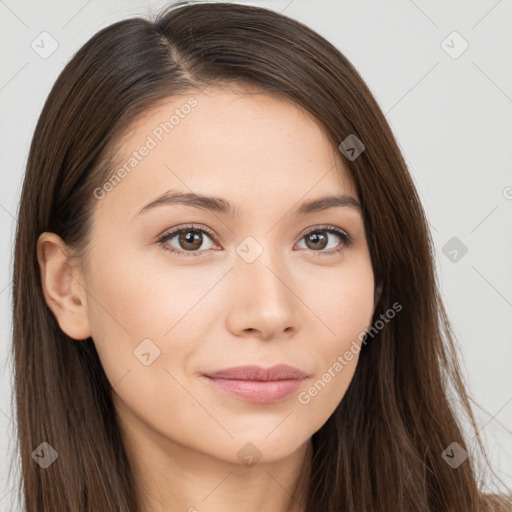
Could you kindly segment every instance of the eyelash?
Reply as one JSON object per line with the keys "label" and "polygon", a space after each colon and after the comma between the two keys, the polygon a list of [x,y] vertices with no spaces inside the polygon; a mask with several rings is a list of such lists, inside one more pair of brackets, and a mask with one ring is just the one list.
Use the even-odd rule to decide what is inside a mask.
{"label": "eyelash", "polygon": [[[216,238],[214,234],[207,229],[197,227],[194,225],[188,225],[163,235],[157,242],[163,250],[173,253],[186,256],[201,256],[203,251],[179,251],[169,246],[165,243],[181,233],[191,230],[206,233],[216,244]],[[315,257],[334,255],[352,246],[354,239],[348,234],[335,226],[329,225],[315,227],[315,228],[305,233],[301,238],[301,240],[309,235],[318,231],[326,232],[337,235],[343,242],[342,246],[337,249],[333,249],[329,251],[311,251]]]}

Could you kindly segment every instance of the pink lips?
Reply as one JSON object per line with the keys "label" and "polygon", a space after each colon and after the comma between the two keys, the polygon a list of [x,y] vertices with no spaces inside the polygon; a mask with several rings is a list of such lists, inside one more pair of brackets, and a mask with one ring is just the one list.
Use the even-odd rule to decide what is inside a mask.
{"label": "pink lips", "polygon": [[308,375],[296,368],[286,365],[277,365],[266,369],[256,366],[243,366],[226,369],[204,375],[205,378],[214,386],[228,393],[234,394],[245,400],[257,403],[270,403],[277,402],[291,395],[300,387],[304,380]]}

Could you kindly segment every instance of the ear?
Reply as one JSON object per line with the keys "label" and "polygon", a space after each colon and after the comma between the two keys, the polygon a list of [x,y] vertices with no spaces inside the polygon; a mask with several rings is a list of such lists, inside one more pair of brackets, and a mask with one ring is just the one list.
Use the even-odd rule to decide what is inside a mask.
{"label": "ear", "polygon": [[69,249],[59,236],[54,233],[44,232],[39,237],[37,243],[37,254],[40,270],[43,294],[47,304],[55,316],[62,331],[70,337],[77,340],[82,340],[90,337],[91,333],[87,311],[86,293],[83,284],[83,279],[79,269],[73,266],[69,256]]}

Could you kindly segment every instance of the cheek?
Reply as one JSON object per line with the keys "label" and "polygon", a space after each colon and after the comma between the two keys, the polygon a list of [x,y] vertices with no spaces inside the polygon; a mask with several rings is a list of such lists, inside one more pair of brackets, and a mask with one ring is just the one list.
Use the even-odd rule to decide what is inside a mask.
{"label": "cheek", "polygon": [[371,324],[373,312],[374,286],[373,273],[369,259],[359,261],[357,265],[351,266],[330,279],[323,279],[321,289],[314,294],[309,293],[310,301],[308,305],[320,321],[315,321],[316,335],[312,338],[308,349],[317,369],[315,377],[298,395],[298,403],[308,411],[312,429],[318,429],[334,411],[343,398],[354,374],[358,362],[362,339],[365,331]]}
{"label": "cheek", "polygon": [[[130,382],[137,383],[128,396],[141,397],[141,408],[147,399],[152,405],[163,398],[158,389],[179,388],[179,384],[171,378],[171,374],[180,380],[192,357],[208,339],[199,333],[208,333],[212,318],[219,316],[207,313],[216,309],[212,305],[212,296],[207,293],[223,275],[223,270],[216,273],[209,270],[198,272],[186,267],[169,267],[164,257],[150,263],[128,248],[120,249],[119,242],[92,254],[93,271],[87,284],[92,296],[88,302],[89,317],[93,339],[105,372],[112,386],[123,380],[123,386],[130,386]],[[222,302],[216,301],[220,309]]]}
{"label": "cheek", "polygon": [[180,411],[180,424],[191,425],[201,414],[201,409],[186,391],[188,385],[182,373],[200,342],[194,342],[190,329],[204,330],[201,324],[205,321],[201,315],[192,317],[186,314],[194,312],[193,306],[208,288],[205,284],[201,286],[196,275],[197,284],[179,275],[166,269],[151,268],[134,258],[126,258],[114,265],[99,258],[90,285],[91,292],[95,298],[88,303],[94,343],[104,371],[125,414],[136,416],[162,432],[180,430],[179,426],[175,426],[177,403]]}
{"label": "cheek", "polygon": [[307,299],[306,303],[314,316],[311,317],[319,330],[318,338],[327,353],[341,349],[355,337],[371,325],[374,308],[374,281],[373,272],[369,258],[355,258],[351,261],[347,261],[347,266],[342,265],[337,269],[331,269],[327,272],[323,271],[311,275],[303,286],[302,293]]}
{"label": "cheek", "polygon": [[112,338],[116,332],[119,339],[129,339],[133,344],[146,338],[160,338],[177,324],[193,307],[200,296],[198,292],[208,285],[195,272],[166,267],[160,264],[154,265],[151,260],[145,259],[132,248],[119,249],[119,245],[105,247],[102,251],[97,250],[92,255],[94,266],[88,284],[92,296],[89,305],[89,316],[99,339]]}

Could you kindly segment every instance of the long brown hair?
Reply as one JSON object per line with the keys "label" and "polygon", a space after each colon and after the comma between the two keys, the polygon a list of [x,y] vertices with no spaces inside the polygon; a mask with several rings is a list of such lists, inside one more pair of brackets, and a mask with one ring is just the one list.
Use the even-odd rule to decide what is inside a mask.
{"label": "long brown hair", "polygon": [[[265,8],[233,4],[179,2],[162,11],[154,20],[135,18],[114,23],[94,35],[65,66],[49,94],[37,124],[30,149],[19,208],[13,276],[13,344],[18,447],[21,458],[20,500],[24,499],[26,511],[137,512],[142,507],[113,406],[110,384],[103,370],[92,339],[76,341],[64,335],[43,296],[36,247],[38,236],[45,231],[57,233],[80,257],[85,257],[95,200],[94,192],[114,171],[113,149],[127,128],[159,102],[174,95],[211,86],[242,85],[290,99],[318,118],[335,149],[350,135],[355,135],[366,147],[357,159],[342,157],[356,185],[361,200],[372,265],[383,292],[373,315],[378,320],[396,301],[403,306],[398,315],[362,346],[357,368],[345,396],[331,417],[312,437],[313,452],[306,507],[307,512],[376,511],[409,512],[507,510],[506,499],[481,492],[476,453],[461,432],[464,415],[477,433],[477,427],[459,365],[455,341],[438,289],[433,263],[435,256],[426,218],[408,169],[384,115],[360,75],[340,51],[305,25]],[[44,469],[34,462],[32,452],[45,441],[58,452],[58,461]],[[455,441],[471,454],[456,470],[448,464],[441,454]],[[479,434],[476,444],[488,464]]]}

